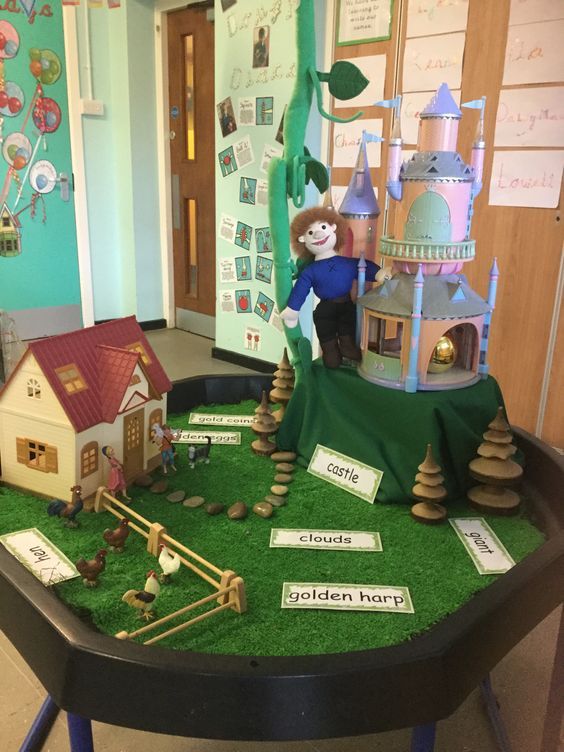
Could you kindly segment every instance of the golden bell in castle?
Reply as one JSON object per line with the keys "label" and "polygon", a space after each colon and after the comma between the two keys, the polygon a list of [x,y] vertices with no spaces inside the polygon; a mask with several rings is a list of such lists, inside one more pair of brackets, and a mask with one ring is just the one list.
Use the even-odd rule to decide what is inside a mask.
{"label": "golden bell in castle", "polygon": [[457,353],[457,349],[452,339],[448,336],[444,334],[437,342],[434,348],[428,369],[429,373],[441,373],[450,369],[455,364]]}

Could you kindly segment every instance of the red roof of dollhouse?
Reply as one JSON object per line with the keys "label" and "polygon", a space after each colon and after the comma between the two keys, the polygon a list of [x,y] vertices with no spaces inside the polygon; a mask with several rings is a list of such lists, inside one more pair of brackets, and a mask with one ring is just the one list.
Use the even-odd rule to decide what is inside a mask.
{"label": "red roof of dollhouse", "polygon": [[[50,337],[30,343],[28,349],[34,356],[76,431],[80,432],[100,423],[114,421],[135,368],[139,364],[147,379],[154,399],[171,389],[172,385],[134,316],[132,316],[68,333]],[[87,387],[69,395],[56,370],[75,365]],[[131,348],[140,345],[146,355],[147,363],[143,359],[142,355]]]}

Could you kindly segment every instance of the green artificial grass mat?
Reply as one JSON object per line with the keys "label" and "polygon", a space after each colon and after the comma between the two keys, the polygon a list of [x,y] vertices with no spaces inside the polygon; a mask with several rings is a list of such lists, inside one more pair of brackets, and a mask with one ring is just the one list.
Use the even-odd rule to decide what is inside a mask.
{"label": "green artificial grass mat", "polygon": [[[246,519],[232,522],[226,514],[210,517],[203,507],[192,509],[166,501],[166,494],[157,496],[144,489],[131,486],[132,508],[148,519],[162,523],[172,536],[222,569],[231,569],[244,578],[248,602],[247,613],[223,612],[158,643],[163,647],[209,653],[257,656],[337,653],[399,644],[432,627],[498,578],[480,575],[450,525],[426,526],[413,521],[408,513],[412,502],[406,497],[406,505],[376,503],[372,505],[310,475],[303,467],[297,467],[286,506],[276,509],[271,519],[262,519],[250,511]],[[106,569],[96,589],[85,588],[80,578],[53,586],[54,595],[95,628],[111,635],[124,629],[130,632],[142,625],[135,611],[120,600],[125,590],[142,588],[149,568],[159,571],[157,560],[146,552],[146,540],[132,530],[123,554],[108,553]],[[250,507],[269,493],[275,472],[272,460],[254,455],[249,446],[255,437],[249,428],[224,428],[242,432],[241,446],[211,446],[210,464],[188,469],[185,446],[178,444],[178,473],[169,475],[169,492],[178,489],[227,505],[243,499]],[[108,513],[80,513],[80,528],[69,531],[60,519],[47,516],[45,500],[1,486],[0,491],[0,534],[36,526],[71,559],[92,558],[99,548],[105,547],[102,530],[117,526],[117,519]],[[413,601],[415,614],[280,609],[282,582],[316,582],[408,586]],[[379,531],[384,552],[347,552],[269,548],[270,532],[273,527]],[[486,517],[515,561],[521,560],[543,543],[543,535],[522,515],[509,518]],[[162,586],[155,608],[158,618],[213,592],[211,587],[182,566],[171,584]],[[197,408],[200,413],[252,414],[257,403],[249,401],[236,405],[213,405]],[[450,517],[479,516],[462,500],[447,503]],[[187,414],[168,418],[172,426],[189,428]],[[422,458],[405,456],[413,474]]]}

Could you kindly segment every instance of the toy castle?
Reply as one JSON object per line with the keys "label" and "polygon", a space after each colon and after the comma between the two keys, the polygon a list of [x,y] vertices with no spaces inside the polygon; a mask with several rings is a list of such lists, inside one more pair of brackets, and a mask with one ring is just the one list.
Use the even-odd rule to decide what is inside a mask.
{"label": "toy castle", "polygon": [[408,162],[402,163],[402,141],[397,118],[389,145],[387,192],[396,203],[392,233],[380,239],[380,253],[385,261],[392,262],[394,276],[380,287],[363,294],[362,271],[359,267],[359,305],[361,312],[361,338],[362,360],[358,374],[371,382],[405,391],[454,389],[470,386],[488,373],[486,360],[491,313],[494,307],[498,275],[495,259],[491,269],[487,302],[472,290],[461,270],[475,256],[475,242],[469,238],[474,197],[481,191],[484,150],[482,119],[472,151],[471,165],[466,164],[456,150],[460,112],[446,84],[442,84],[420,116],[418,149]]}

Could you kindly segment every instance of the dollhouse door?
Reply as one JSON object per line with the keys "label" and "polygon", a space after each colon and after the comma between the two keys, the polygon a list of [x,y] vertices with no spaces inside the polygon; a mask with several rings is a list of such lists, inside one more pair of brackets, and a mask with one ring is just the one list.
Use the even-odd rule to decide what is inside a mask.
{"label": "dollhouse door", "polygon": [[171,163],[174,278],[174,290],[177,327],[213,338],[215,334],[215,203],[214,39],[213,23],[208,20],[207,11],[214,3],[201,4],[168,14],[169,130]]}

